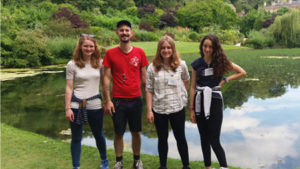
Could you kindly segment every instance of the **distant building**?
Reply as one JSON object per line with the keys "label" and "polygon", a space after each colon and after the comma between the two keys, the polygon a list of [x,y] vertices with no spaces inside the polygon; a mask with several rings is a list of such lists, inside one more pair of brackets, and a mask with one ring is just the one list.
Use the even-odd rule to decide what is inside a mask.
{"label": "distant building", "polygon": [[279,9],[283,7],[286,7],[290,9],[300,9],[300,0],[288,0],[284,2],[279,0],[278,0],[277,4],[276,2],[272,2],[272,5],[271,6],[267,6],[265,2],[264,4],[264,8],[266,11],[275,12]]}

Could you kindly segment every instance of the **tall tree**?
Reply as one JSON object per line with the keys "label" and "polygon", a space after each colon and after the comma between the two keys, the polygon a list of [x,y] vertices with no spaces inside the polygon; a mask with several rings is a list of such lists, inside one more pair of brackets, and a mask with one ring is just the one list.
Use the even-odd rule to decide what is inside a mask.
{"label": "tall tree", "polygon": [[235,24],[237,20],[237,16],[235,12],[226,4],[221,0],[213,0],[215,1],[207,0],[201,0],[201,1],[194,3],[196,2],[189,2],[184,6],[180,7],[178,11],[177,12],[177,17],[179,21],[179,25],[193,28],[194,30],[198,30],[204,27],[204,26],[208,26],[216,24],[221,26],[221,28],[225,29],[230,27],[231,26],[235,25]]}

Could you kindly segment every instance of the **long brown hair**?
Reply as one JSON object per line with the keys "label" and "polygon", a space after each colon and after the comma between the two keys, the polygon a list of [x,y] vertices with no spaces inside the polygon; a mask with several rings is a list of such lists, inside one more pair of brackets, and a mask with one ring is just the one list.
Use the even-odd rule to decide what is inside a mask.
{"label": "long brown hair", "polygon": [[163,43],[167,41],[171,46],[172,51],[171,62],[170,64],[171,70],[175,72],[180,63],[180,57],[177,52],[174,40],[170,37],[171,36],[166,35],[159,40],[157,48],[156,54],[153,59],[152,61],[156,72],[160,71],[162,67],[163,59],[161,55],[161,51]]}
{"label": "long brown hair", "polygon": [[100,62],[101,58],[100,49],[98,46],[97,42],[96,42],[95,38],[94,38],[90,36],[81,36],[78,42],[72,58],[75,63],[78,67],[83,68],[85,67],[85,60],[82,51],[81,47],[85,40],[89,40],[93,42],[95,47],[95,51],[94,52],[91,56],[90,61],[91,66],[94,68],[99,68],[100,66]]}
{"label": "long brown hair", "polygon": [[214,34],[207,34],[202,40],[200,44],[200,51],[201,57],[204,57],[204,55],[202,47],[205,40],[207,39],[211,40],[213,49],[211,66],[212,65],[214,71],[214,75],[217,76],[223,75],[224,73],[228,73],[232,68],[232,64],[224,52],[219,41],[218,37]]}

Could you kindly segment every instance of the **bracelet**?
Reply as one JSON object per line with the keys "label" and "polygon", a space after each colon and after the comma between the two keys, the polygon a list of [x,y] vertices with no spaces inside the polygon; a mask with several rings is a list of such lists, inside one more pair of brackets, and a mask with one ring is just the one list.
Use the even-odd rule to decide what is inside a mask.
{"label": "bracelet", "polygon": [[66,110],[64,111],[68,111],[67,110],[72,108],[69,107],[64,109]]}
{"label": "bracelet", "polygon": [[225,83],[228,83],[229,82],[226,76],[225,78],[224,76],[223,81],[224,79]]}
{"label": "bracelet", "polygon": [[189,106],[189,110],[194,110],[194,106]]}

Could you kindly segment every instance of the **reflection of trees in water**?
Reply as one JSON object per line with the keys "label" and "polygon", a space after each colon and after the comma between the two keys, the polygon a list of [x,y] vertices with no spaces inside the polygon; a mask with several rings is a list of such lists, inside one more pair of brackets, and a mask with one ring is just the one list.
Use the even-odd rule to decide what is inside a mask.
{"label": "reflection of trees in water", "polygon": [[[65,78],[65,73],[59,73],[57,74],[44,74],[32,77],[21,78],[11,81],[4,81],[1,85],[1,94],[2,122],[9,124],[22,129],[31,131],[55,138],[59,138],[64,139],[71,136],[65,136],[59,135],[59,132],[69,128],[69,123],[65,117],[64,108]],[[225,107],[233,108],[241,105],[247,101],[249,97],[253,96],[256,98],[266,99],[283,95],[286,91],[287,85],[295,88],[300,85],[300,64],[299,60],[294,60],[290,58],[286,59],[268,59],[258,56],[254,56],[253,51],[242,52],[234,51],[229,52],[230,59],[241,66],[247,71],[247,75],[240,80],[231,82],[223,86],[223,94]],[[157,137],[154,124],[147,123],[146,114],[146,107],[144,103],[143,112],[143,134],[150,138]],[[109,139],[113,139],[114,130],[112,121],[110,115],[105,115],[103,130],[105,136]],[[92,134],[87,124],[84,128],[83,136],[91,136]],[[190,118],[187,110],[186,119]],[[189,61],[187,57],[187,64],[190,65]]]}
{"label": "reflection of trees in water", "polygon": [[[300,85],[300,61],[292,57],[288,57],[283,59],[277,59],[263,58],[262,56],[278,55],[278,51],[272,50],[249,50],[245,51],[228,51],[227,53],[232,61],[238,64],[242,67],[247,71],[247,76],[237,81],[233,81],[223,87],[223,94],[225,102],[225,107],[233,108],[237,106],[241,106],[245,102],[247,101],[249,97],[254,96],[255,98],[259,98],[264,99],[281,96],[285,93],[288,86],[295,88]],[[281,49],[280,55],[285,55],[285,53],[291,53],[289,54],[297,56],[297,53],[292,54],[297,50],[287,49]],[[252,79],[259,79],[257,80],[250,80]]]}
{"label": "reflection of trees in water", "polygon": [[64,112],[64,101],[65,81],[64,74],[60,73],[58,74],[44,74],[32,77],[20,78],[12,81],[8,81],[2,82],[1,92],[2,96],[1,102],[2,114],[2,121],[10,125],[27,130],[42,134],[53,137],[57,137],[57,133],[63,128],[64,129],[68,128],[68,124],[66,122]]}

